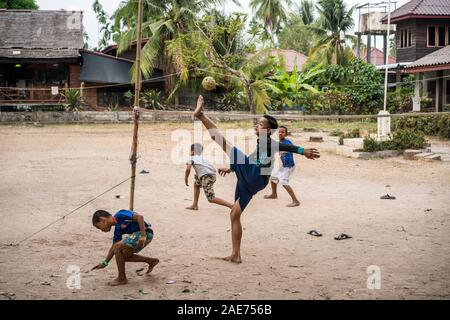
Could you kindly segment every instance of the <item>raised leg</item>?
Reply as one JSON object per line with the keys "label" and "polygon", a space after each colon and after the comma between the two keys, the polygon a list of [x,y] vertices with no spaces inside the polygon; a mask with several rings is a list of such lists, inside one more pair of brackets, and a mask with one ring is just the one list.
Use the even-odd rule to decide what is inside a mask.
{"label": "raised leg", "polygon": [[204,98],[200,95],[197,102],[197,106],[194,112],[194,116],[199,119],[208,131],[211,137],[223,150],[230,158],[231,150],[233,146],[229,141],[227,141],[217,126],[204,112]]}
{"label": "raised leg", "polygon": [[212,203],[220,205],[225,206],[231,209],[233,208],[233,204],[226,201],[226,200],[216,197],[212,198],[214,199],[209,200],[210,203]]}

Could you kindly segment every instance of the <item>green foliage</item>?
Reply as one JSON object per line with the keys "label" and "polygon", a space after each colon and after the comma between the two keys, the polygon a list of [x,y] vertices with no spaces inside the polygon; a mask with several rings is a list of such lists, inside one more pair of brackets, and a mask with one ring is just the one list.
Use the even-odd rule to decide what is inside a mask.
{"label": "green foliage", "polygon": [[314,82],[315,79],[322,74],[325,70],[319,67],[317,67],[302,73],[297,72],[296,66],[292,73],[287,72],[281,67],[277,67],[274,75],[269,77],[268,78],[266,83],[271,93],[272,101],[272,106],[277,108],[278,107],[286,105],[289,107],[297,107],[302,99],[303,92],[308,91],[312,93],[318,93],[319,91],[313,86],[309,84]]}
{"label": "green foliage", "polygon": [[426,145],[426,141],[423,132],[410,129],[402,129],[394,132],[394,134],[390,137],[391,139],[387,141],[381,141],[379,142],[372,138],[368,138],[364,139],[364,146],[363,151],[368,152],[373,152],[387,150],[400,150],[398,151],[409,149],[423,149]]}
{"label": "green foliage", "polygon": [[408,117],[401,118],[397,118],[393,120],[393,130],[409,129],[419,131],[427,135],[434,136],[438,136],[442,138],[450,139],[450,115],[438,115],[434,116]]}
{"label": "green foliage", "polygon": [[317,35],[320,38],[310,56],[309,63],[314,63],[346,65],[353,55],[350,47],[346,45],[346,41],[354,38],[346,33],[352,30],[354,23],[352,16],[355,7],[348,9],[343,0],[319,0],[316,8],[320,14],[318,26],[311,26],[311,28]]}
{"label": "green foliage", "polygon": [[222,95],[217,99],[216,103],[216,107],[218,110],[225,111],[230,111],[245,110],[246,102],[246,100],[245,93],[241,91],[235,90],[233,90]]}
{"label": "green foliage", "polygon": [[310,100],[313,104],[308,104],[308,100],[304,102],[308,113],[319,112],[335,114],[374,114],[381,108],[383,101],[383,89],[381,85],[381,76],[374,66],[356,58],[351,60],[348,66],[334,65],[330,65],[324,66],[325,70],[315,81],[318,85],[322,87],[324,92]]}
{"label": "green foliage", "polygon": [[359,128],[355,128],[346,133],[341,132],[339,135],[339,144],[342,145],[344,144],[344,139],[359,138],[360,136],[360,130]]}
{"label": "green foliage", "polygon": [[290,4],[290,0],[250,0],[250,6],[255,13],[255,18],[264,24],[266,31],[271,37],[272,42],[272,46],[275,46],[275,34],[279,32],[283,23],[285,22],[287,16],[286,9],[286,4]]}
{"label": "green foliage", "polygon": [[394,113],[404,113],[409,112],[412,108],[412,98],[414,95],[414,75],[410,75],[403,79],[401,88],[399,90],[388,92],[387,102],[387,106],[388,110],[391,114]]}
{"label": "green foliage", "polygon": [[66,102],[66,110],[69,111],[76,111],[83,108],[82,107],[82,106],[84,102],[81,96],[81,94],[79,90],[75,89],[66,89],[62,95]]}
{"label": "green foliage", "polygon": [[134,93],[129,90],[123,94],[124,99],[128,105],[131,105],[133,102],[134,97]]}
{"label": "green foliage", "polygon": [[143,103],[145,108],[149,109],[158,110],[165,110],[164,104],[160,103],[164,100],[162,96],[162,92],[154,89],[150,89],[141,93],[141,99]]}
{"label": "green foliage", "polygon": [[28,9],[35,10],[39,9],[39,7],[36,2],[36,0],[0,0],[0,9]]}
{"label": "green foliage", "polygon": [[305,26],[300,17],[294,14],[289,20],[286,27],[280,32],[278,36],[279,42],[279,47],[282,49],[290,49],[298,51],[308,56],[310,51],[314,47],[317,37],[315,33],[307,26]]}
{"label": "green foliage", "polygon": [[110,112],[115,112],[119,111],[119,106],[118,104],[114,104],[112,103],[108,105],[107,110]]}

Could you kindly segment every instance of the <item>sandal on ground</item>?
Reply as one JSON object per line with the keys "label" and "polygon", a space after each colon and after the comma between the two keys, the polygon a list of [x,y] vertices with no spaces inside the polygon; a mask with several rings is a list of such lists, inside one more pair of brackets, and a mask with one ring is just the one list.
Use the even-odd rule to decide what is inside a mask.
{"label": "sandal on ground", "polygon": [[315,230],[312,230],[308,232],[308,234],[313,236],[320,237],[322,236],[322,234]]}
{"label": "sandal on ground", "polygon": [[352,237],[346,234],[343,233],[338,236],[333,239],[337,240],[340,240],[351,239]]}
{"label": "sandal on ground", "polygon": [[380,197],[380,199],[395,200],[397,198],[394,196],[390,196],[389,194],[385,194],[387,195]]}

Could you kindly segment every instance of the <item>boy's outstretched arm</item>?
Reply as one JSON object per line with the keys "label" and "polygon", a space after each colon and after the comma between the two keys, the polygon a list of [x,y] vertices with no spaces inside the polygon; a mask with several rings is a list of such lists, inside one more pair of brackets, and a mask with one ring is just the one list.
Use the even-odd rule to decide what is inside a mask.
{"label": "boy's outstretched arm", "polygon": [[188,186],[189,186],[188,181],[189,176],[191,171],[192,165],[192,163],[191,163],[187,164],[187,165],[185,173],[185,185]]}
{"label": "boy's outstretched arm", "polygon": [[105,260],[101,261],[103,262],[97,265],[93,268],[90,270],[94,270],[101,269],[105,268],[112,259],[114,255],[114,243],[109,250],[107,255],[105,259]]}
{"label": "boy's outstretched arm", "polygon": [[320,158],[320,154],[317,149],[313,148],[307,148],[307,149],[297,146],[294,145],[281,143],[281,144],[277,145],[279,146],[279,151],[283,151],[302,155],[309,159],[313,159]]}

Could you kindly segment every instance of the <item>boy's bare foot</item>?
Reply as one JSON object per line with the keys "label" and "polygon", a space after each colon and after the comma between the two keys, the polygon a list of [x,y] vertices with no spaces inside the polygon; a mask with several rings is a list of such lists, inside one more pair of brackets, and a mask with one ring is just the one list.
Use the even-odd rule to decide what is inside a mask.
{"label": "boy's bare foot", "polygon": [[124,285],[128,283],[127,279],[126,278],[124,279],[117,278],[109,282],[108,283],[109,286],[115,286]]}
{"label": "boy's bare foot", "polygon": [[293,202],[287,205],[287,207],[296,207],[300,206],[300,202],[296,201]]}
{"label": "boy's bare foot", "polygon": [[204,105],[204,99],[202,95],[201,94],[198,98],[197,103],[196,110],[195,108],[194,115],[195,117],[200,118],[202,115],[203,117]]}
{"label": "boy's bare foot", "polygon": [[265,194],[264,199],[277,199],[277,195],[272,194],[270,195],[266,195]]}
{"label": "boy's bare foot", "polygon": [[186,207],[186,209],[191,210],[196,210],[194,211],[198,210],[198,206],[189,206],[191,207]]}
{"label": "boy's bare foot", "polygon": [[155,266],[159,263],[159,259],[154,258],[150,258],[148,264],[148,269],[146,273],[149,274],[150,274]]}
{"label": "boy's bare foot", "polygon": [[240,257],[233,256],[229,256],[227,257],[221,258],[221,260],[222,260],[238,264],[242,263],[242,261]]}

